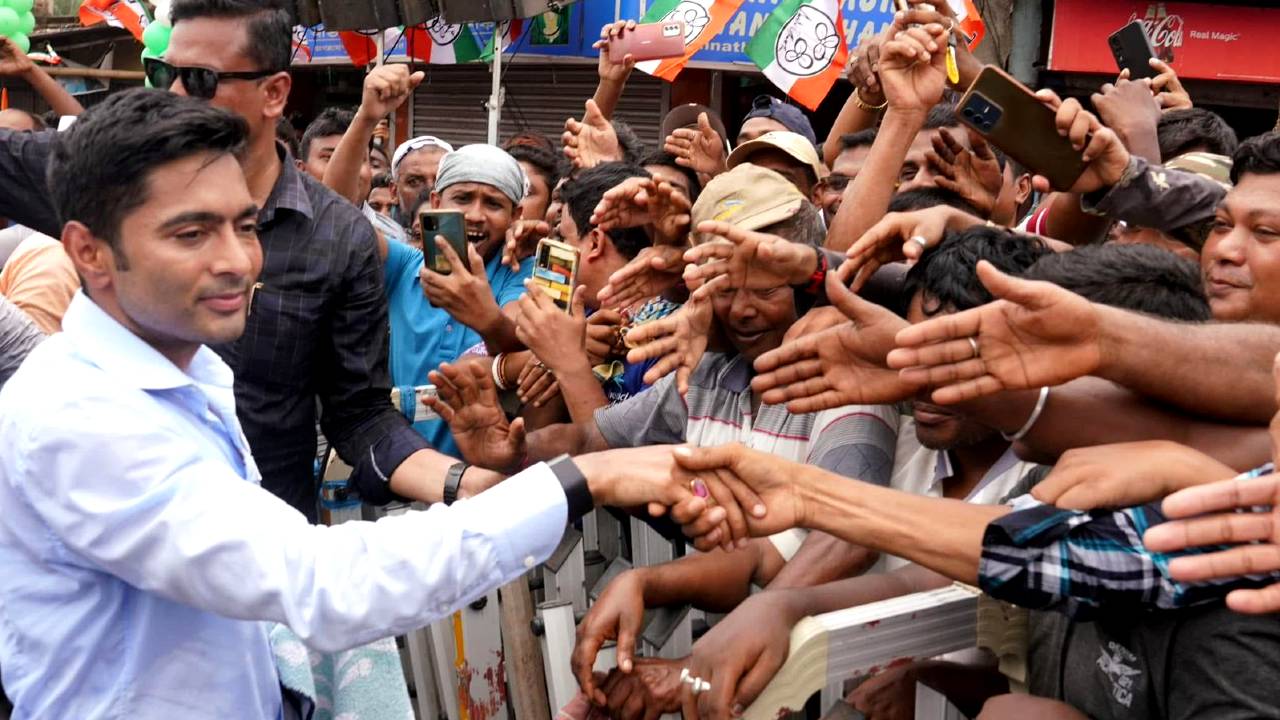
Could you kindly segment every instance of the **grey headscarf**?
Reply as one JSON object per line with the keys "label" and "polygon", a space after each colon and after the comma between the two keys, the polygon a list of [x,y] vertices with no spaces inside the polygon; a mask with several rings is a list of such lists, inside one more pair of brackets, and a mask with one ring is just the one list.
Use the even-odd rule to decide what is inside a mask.
{"label": "grey headscarf", "polygon": [[440,162],[434,192],[442,193],[451,185],[462,183],[478,183],[493,186],[511,199],[514,204],[520,204],[527,191],[527,180],[519,163],[507,152],[495,146],[484,144],[472,144],[457,149],[445,155]]}

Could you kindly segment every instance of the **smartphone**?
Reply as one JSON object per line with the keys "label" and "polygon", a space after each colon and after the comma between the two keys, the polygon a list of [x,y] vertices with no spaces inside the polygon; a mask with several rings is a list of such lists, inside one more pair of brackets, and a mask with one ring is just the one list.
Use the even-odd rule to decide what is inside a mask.
{"label": "smartphone", "polygon": [[1069,139],[1059,134],[1055,122],[1055,112],[1039,100],[1031,90],[997,67],[985,66],[958,104],[959,119],[1034,173],[1045,176],[1055,188],[1064,189],[1073,185],[1086,168],[1081,152],[1073,148]]}
{"label": "smartphone", "polygon": [[570,313],[575,286],[579,257],[578,249],[569,244],[544,238],[537,247],[533,271],[533,281],[543,289],[562,310]]}
{"label": "smartphone", "polygon": [[641,61],[682,56],[685,51],[685,21],[666,21],[666,22],[642,24],[636,26],[634,30],[624,32],[617,38],[611,41],[608,48],[610,61],[620,64],[628,53],[637,61]]}
{"label": "smartphone", "polygon": [[1130,79],[1152,78],[1158,75],[1157,71],[1150,66],[1149,60],[1157,56],[1141,21],[1134,20],[1109,36],[1108,41],[1112,53],[1120,70],[1129,69]]}
{"label": "smartphone", "polygon": [[464,227],[464,217],[462,212],[450,210],[436,210],[427,208],[419,211],[418,218],[421,228],[425,265],[429,270],[442,274],[451,274],[452,268],[449,260],[437,247],[435,240],[437,236],[443,236],[459,258],[466,262],[468,255]]}

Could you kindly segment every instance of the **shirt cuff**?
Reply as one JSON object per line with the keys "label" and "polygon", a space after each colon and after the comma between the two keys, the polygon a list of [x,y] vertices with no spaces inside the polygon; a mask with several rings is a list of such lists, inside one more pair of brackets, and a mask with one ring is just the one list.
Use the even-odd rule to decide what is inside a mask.
{"label": "shirt cuff", "polygon": [[1115,185],[1090,193],[1080,196],[1080,203],[1082,211],[1089,214],[1103,216],[1107,215],[1114,206],[1115,195],[1118,191],[1122,194],[1126,187],[1150,168],[1146,160],[1135,155],[1131,155],[1130,160],[1119,181]]}
{"label": "shirt cuff", "polygon": [[531,569],[548,558],[559,544],[568,522],[568,504],[559,479],[546,463],[538,463],[472,498],[461,500],[453,506],[469,513],[470,522],[479,526],[468,526],[480,531],[491,530],[501,554],[500,562],[506,570]]}
{"label": "shirt cuff", "polygon": [[397,468],[411,455],[419,450],[430,449],[431,445],[409,425],[405,424],[394,428],[375,441],[363,455],[351,474],[349,483],[360,495],[365,502],[380,506],[395,502],[410,502],[410,499],[398,495],[390,489],[390,478]]}

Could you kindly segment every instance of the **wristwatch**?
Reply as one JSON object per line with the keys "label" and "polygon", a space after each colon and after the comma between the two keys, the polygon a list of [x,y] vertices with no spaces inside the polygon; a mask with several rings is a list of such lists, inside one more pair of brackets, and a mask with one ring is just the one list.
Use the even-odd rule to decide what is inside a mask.
{"label": "wristwatch", "polygon": [[568,455],[564,454],[546,463],[559,480],[565,494],[568,508],[568,518],[570,522],[582,517],[593,509],[595,503],[590,491],[587,480],[579,468]]}
{"label": "wristwatch", "polygon": [[443,492],[443,503],[447,506],[453,504],[458,498],[458,494],[463,475],[470,466],[468,462],[458,462],[451,466],[446,474]]}

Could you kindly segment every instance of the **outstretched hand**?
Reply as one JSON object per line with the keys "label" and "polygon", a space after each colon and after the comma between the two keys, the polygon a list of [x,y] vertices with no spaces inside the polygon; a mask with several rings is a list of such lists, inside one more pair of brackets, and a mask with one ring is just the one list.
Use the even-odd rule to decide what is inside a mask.
{"label": "outstretched hand", "polygon": [[952,207],[941,205],[926,209],[901,213],[889,213],[862,235],[847,251],[849,270],[845,271],[853,274],[852,291],[859,292],[876,272],[885,264],[904,261],[913,262],[918,260],[926,250],[937,246],[948,231],[959,231],[984,223],[981,219]]}
{"label": "outstretched hand", "polygon": [[934,318],[901,330],[896,337],[898,347],[887,355],[888,366],[900,370],[904,382],[934,386],[933,400],[941,405],[951,404],[1008,390],[1057,385],[1096,372],[1102,361],[1099,309],[1084,298],[1050,283],[1023,280],[1006,275],[984,260],[977,265],[978,277],[997,300],[991,303],[956,314]]}
{"label": "outstretched hand", "polygon": [[727,170],[727,160],[725,142],[713,128],[706,113],[701,113],[698,118],[698,128],[678,128],[664,140],[664,150],[675,156],[678,164],[704,176],[713,177]]}
{"label": "outstretched hand", "polygon": [[611,122],[605,117],[594,100],[586,100],[584,117],[581,121],[571,118],[565,121],[565,131],[562,135],[563,150],[565,155],[577,169],[587,169],[606,162],[623,160],[623,154],[619,140]]}
{"label": "outstretched hand", "polygon": [[605,286],[598,291],[598,299],[602,306],[616,308],[626,308],[644,300],[661,295],[679,284],[686,266],[684,259],[684,250],[682,246],[663,245],[645,248],[612,275]]}
{"label": "outstretched hand", "polygon": [[692,299],[668,316],[633,327],[628,333],[627,342],[632,348],[627,355],[628,362],[635,363],[656,359],[656,363],[646,372],[643,379],[646,384],[652,385],[671,372],[675,371],[677,388],[682,397],[688,394],[690,376],[701,361],[708,345],[714,315],[710,300]]}
{"label": "outstretched hand", "polygon": [[856,404],[883,404],[897,402],[912,396],[919,386],[902,381],[897,372],[886,367],[885,356],[893,349],[895,335],[908,324],[890,311],[857,296],[844,287],[840,273],[829,273],[827,280],[827,297],[850,321],[829,329],[791,341],[757,359],[755,366],[758,373],[752,382],[753,390],[763,393],[762,401],[767,404],[786,404],[791,413],[807,413]]}
{"label": "outstretched hand", "polygon": [[464,458],[471,464],[510,474],[520,469],[527,454],[524,418],[519,418],[509,423],[497,396],[488,367],[479,363],[469,363],[460,367],[446,363],[428,374],[430,382],[437,387],[437,396],[424,396],[423,403],[437,413],[449,426]]}
{"label": "outstretched hand", "polygon": [[656,181],[650,178],[633,177],[606,191],[593,212],[590,222],[604,230],[644,227],[648,232],[654,245],[674,245],[683,246],[687,244],[690,224],[691,203],[683,192],[670,183]]}
{"label": "outstretched hand", "polygon": [[1055,123],[1060,135],[1069,139],[1074,149],[1081,152],[1086,168],[1076,181],[1068,188],[1054,188],[1047,178],[1038,175],[1033,178],[1033,186],[1040,192],[1056,190],[1082,194],[1092,192],[1115,185],[1122,178],[1130,160],[1130,153],[1113,130],[1103,125],[1097,117],[1085,110],[1078,100],[1070,98],[1064,101],[1051,90],[1043,89],[1034,93],[1038,99],[1055,112]]}
{"label": "outstretched hand", "polygon": [[818,250],[812,246],[792,242],[775,235],[745,229],[726,222],[706,221],[699,224],[697,231],[702,234],[722,238],[727,241],[704,242],[685,252],[684,259],[689,264],[685,271],[685,281],[691,287],[697,287],[692,296],[697,299],[710,299],[719,289],[763,289],[802,284],[812,276],[819,264]]}

